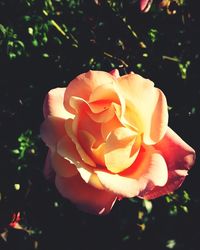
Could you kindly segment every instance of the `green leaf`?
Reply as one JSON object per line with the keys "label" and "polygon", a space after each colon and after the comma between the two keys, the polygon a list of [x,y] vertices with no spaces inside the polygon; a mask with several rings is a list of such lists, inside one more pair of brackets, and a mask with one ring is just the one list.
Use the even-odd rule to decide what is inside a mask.
{"label": "green leaf", "polygon": [[38,47],[38,43],[37,39],[33,39],[32,42],[32,43],[34,47]]}
{"label": "green leaf", "polygon": [[189,66],[191,63],[190,61],[186,61],[185,65],[184,63],[180,63],[178,64],[181,75],[182,80],[183,79],[186,79],[187,77],[187,70]]}
{"label": "green leaf", "polygon": [[143,206],[146,210],[148,214],[151,213],[153,206],[151,201],[147,200],[143,200]]}
{"label": "green leaf", "polygon": [[19,183],[15,183],[14,185],[14,189],[17,191],[20,190],[20,184]]}
{"label": "green leaf", "polygon": [[6,36],[6,30],[2,24],[0,24],[0,39],[7,37]]}
{"label": "green leaf", "polygon": [[184,203],[188,203],[186,202],[190,201],[190,197],[188,192],[185,190],[183,192],[183,199]]}
{"label": "green leaf", "polygon": [[28,32],[32,37],[34,32],[34,31],[32,27],[28,27]]}
{"label": "green leaf", "polygon": [[166,244],[166,248],[171,249],[175,248],[176,244],[176,241],[173,239],[171,239],[167,241]]}
{"label": "green leaf", "polygon": [[137,63],[136,66],[138,69],[142,69],[142,64],[141,63]]}
{"label": "green leaf", "polygon": [[44,37],[43,35],[42,41],[45,43],[47,43],[48,39],[46,35]]}
{"label": "green leaf", "polygon": [[49,56],[49,54],[45,53],[44,52],[42,56],[45,58],[48,58]]}
{"label": "green leaf", "polygon": [[27,22],[31,20],[31,17],[27,15],[23,17],[24,21],[26,21]]}
{"label": "green leaf", "polygon": [[170,215],[175,216],[177,215],[178,211],[177,205],[172,205],[170,208],[169,213]]}
{"label": "green leaf", "polygon": [[153,28],[151,28],[148,33],[150,39],[153,44],[158,38],[158,30]]}
{"label": "green leaf", "polygon": [[11,151],[15,154],[19,154],[20,153],[19,149],[14,149]]}
{"label": "green leaf", "polygon": [[185,206],[181,205],[180,208],[186,213],[190,212],[189,211],[187,206]]}
{"label": "green leaf", "polygon": [[9,52],[8,55],[11,60],[16,58],[16,54],[12,52]]}

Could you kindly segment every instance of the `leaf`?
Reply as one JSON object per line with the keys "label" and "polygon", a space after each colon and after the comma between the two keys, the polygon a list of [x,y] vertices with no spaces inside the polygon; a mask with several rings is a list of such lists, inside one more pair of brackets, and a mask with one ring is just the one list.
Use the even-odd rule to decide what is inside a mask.
{"label": "leaf", "polygon": [[2,24],[0,24],[0,39],[3,38],[7,37],[6,36],[6,30]]}
{"label": "leaf", "polygon": [[146,210],[148,214],[150,214],[152,210],[153,206],[151,201],[147,200],[143,200],[143,206]]}
{"label": "leaf", "polygon": [[19,154],[20,153],[19,149],[14,149],[11,151],[15,154]]}
{"label": "leaf", "polygon": [[34,47],[38,47],[38,42],[35,38],[34,40],[33,38],[32,43]]}

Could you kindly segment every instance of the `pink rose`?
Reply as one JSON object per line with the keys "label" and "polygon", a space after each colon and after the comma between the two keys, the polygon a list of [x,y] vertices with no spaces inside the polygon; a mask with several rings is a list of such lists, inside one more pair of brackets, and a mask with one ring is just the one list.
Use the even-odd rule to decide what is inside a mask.
{"label": "pink rose", "polygon": [[143,12],[148,12],[150,10],[153,0],[140,0],[140,10]]}
{"label": "pink rose", "polygon": [[152,199],[169,193],[180,187],[186,176],[188,171],[194,163],[195,151],[179,137],[173,130],[168,127],[168,109],[166,99],[162,91],[155,87],[153,82],[133,73],[125,75],[120,77],[117,69],[109,73],[101,71],[89,71],[78,76],[65,88],[57,88],[50,91],[45,98],[43,109],[45,120],[41,127],[41,135],[43,140],[49,148],[44,171],[46,176],[54,180],[57,188],[62,196],[70,200],[83,210],[95,214],[108,214],[116,200],[125,197],[140,197],[146,199]]}
{"label": "pink rose", "polygon": [[[169,9],[170,5],[173,2],[170,0],[160,0],[158,6],[158,7],[162,9],[162,8],[166,8],[168,14],[175,14],[176,12],[177,11],[172,9],[172,10]],[[140,8],[140,12],[141,11],[145,13],[149,11],[153,2],[153,0],[140,0],[139,4]],[[180,4],[179,4],[176,2],[177,5],[182,5]]]}

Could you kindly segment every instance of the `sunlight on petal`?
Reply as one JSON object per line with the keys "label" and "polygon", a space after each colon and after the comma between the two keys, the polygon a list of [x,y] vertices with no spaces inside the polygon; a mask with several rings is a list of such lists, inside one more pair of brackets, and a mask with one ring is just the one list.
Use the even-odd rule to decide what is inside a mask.
{"label": "sunlight on petal", "polygon": [[[133,124],[140,124],[139,130],[144,133],[144,142],[149,145],[154,144],[160,140],[161,140],[165,133],[167,128],[168,119],[168,115],[167,104],[166,99],[164,95],[159,89],[155,88],[153,82],[140,76],[136,74],[130,74],[118,78],[118,85],[128,103],[128,109],[133,110],[135,117],[136,115],[136,121],[134,117]],[[131,112],[129,112],[130,117]]]}
{"label": "sunlight on petal", "polygon": [[91,70],[86,73],[81,74],[76,77],[75,79],[70,82],[66,89],[64,99],[64,105],[67,110],[74,115],[74,111],[71,107],[69,103],[70,98],[73,96],[79,97],[85,100],[85,101],[89,101],[90,96],[93,91],[99,86],[104,85],[111,84],[115,81],[115,77],[108,73],[103,71],[93,71]]}
{"label": "sunlight on petal", "polygon": [[89,156],[93,159],[95,163],[103,166],[105,165],[104,156],[105,147],[105,143],[100,144],[96,149],[94,146],[96,141],[94,136],[93,137],[89,132],[82,130],[80,131],[79,132],[79,139],[81,144]]}
{"label": "sunlight on petal", "polygon": [[139,185],[138,181],[134,179],[121,176],[117,174],[107,173],[109,172],[104,172],[100,170],[94,170],[103,186],[105,186],[106,189],[120,196],[125,197],[129,197],[129,198],[137,196],[139,193]]}
{"label": "sunlight on petal", "polygon": [[56,153],[51,154],[51,163],[52,167],[56,173],[57,174],[63,177],[70,177],[74,175],[78,174],[78,172],[76,166],[66,159],[65,159],[59,155],[59,154],[55,152]]}
{"label": "sunlight on petal", "polygon": [[61,138],[66,135],[65,126],[65,120],[63,119],[62,118],[49,116],[42,124],[40,128],[40,134],[42,139],[45,143],[47,146],[51,148],[51,150],[55,150],[56,149],[56,145],[57,143],[60,139]]}
{"label": "sunlight on petal", "polygon": [[135,143],[137,136],[134,132],[127,128],[121,127],[120,127],[111,132],[107,139],[105,147],[105,162],[107,169],[113,172],[114,173],[118,173],[131,166],[137,156],[137,154],[139,151],[139,146],[141,145],[137,145],[137,149],[133,155],[131,154],[135,151],[132,149]]}
{"label": "sunlight on petal", "polygon": [[45,98],[43,106],[43,113],[45,118],[47,118],[50,114],[50,116],[54,116],[64,118],[64,119],[73,118],[73,115],[66,110],[63,103],[64,97],[64,95],[66,88],[56,88],[49,91]]}
{"label": "sunlight on petal", "polygon": [[80,156],[83,161],[87,164],[94,167],[96,166],[95,162],[91,159],[82,147],[78,141],[77,137],[74,134],[72,130],[72,123],[73,121],[69,119],[65,121],[65,127],[67,134],[71,139],[75,145],[78,153],[79,153]]}

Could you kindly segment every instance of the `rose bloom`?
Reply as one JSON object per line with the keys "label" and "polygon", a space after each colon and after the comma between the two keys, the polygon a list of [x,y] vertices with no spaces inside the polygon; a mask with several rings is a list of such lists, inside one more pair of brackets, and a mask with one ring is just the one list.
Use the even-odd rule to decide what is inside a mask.
{"label": "rose bloom", "polygon": [[[153,2],[153,0],[140,0],[139,5],[140,11],[145,13],[149,11]],[[160,8],[167,8],[168,12],[168,14],[175,14],[176,12],[174,13],[168,9],[172,1],[173,0],[160,0],[158,6]],[[175,0],[174,2],[176,2]]]}
{"label": "rose bloom", "polygon": [[71,81],[66,88],[56,88],[49,91],[44,102],[43,111],[45,119],[41,127],[41,137],[49,148],[44,170],[45,176],[52,179],[61,195],[77,205],[81,210],[95,214],[108,214],[117,199],[136,197],[147,199],[153,199],[169,193],[180,187],[193,163],[195,158],[195,151],[179,137],[173,130],[168,127],[168,109],[165,96],[160,89],[154,87],[154,82],[132,73],[120,77],[117,69],[109,73],[101,71],[91,71],[81,74]]}
{"label": "rose bloom", "polygon": [[148,12],[150,10],[153,0],[140,0],[139,4],[140,8],[141,11],[144,12]]}

